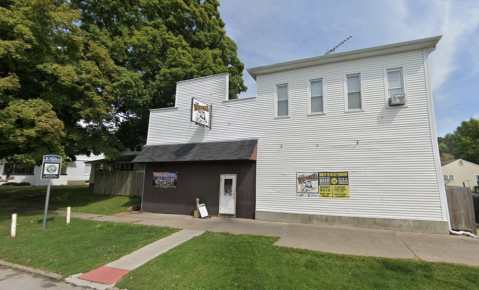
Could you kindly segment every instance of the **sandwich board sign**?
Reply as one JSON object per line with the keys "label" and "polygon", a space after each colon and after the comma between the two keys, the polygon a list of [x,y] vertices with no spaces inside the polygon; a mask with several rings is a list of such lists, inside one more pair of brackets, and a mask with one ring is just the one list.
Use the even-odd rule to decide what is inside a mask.
{"label": "sandwich board sign", "polygon": [[43,226],[42,230],[46,230],[46,221],[47,217],[48,207],[50,193],[51,179],[59,179],[60,177],[62,161],[62,157],[57,155],[44,155],[43,160],[41,172],[41,179],[48,180],[48,184],[46,197],[45,204]]}
{"label": "sandwich board sign", "polygon": [[44,155],[43,158],[42,168],[41,175],[41,179],[46,180],[55,179],[59,179],[60,177],[61,168],[62,162],[62,157],[57,155]]}
{"label": "sandwich board sign", "polygon": [[208,212],[204,203],[197,205],[201,218],[205,218],[209,217]]}

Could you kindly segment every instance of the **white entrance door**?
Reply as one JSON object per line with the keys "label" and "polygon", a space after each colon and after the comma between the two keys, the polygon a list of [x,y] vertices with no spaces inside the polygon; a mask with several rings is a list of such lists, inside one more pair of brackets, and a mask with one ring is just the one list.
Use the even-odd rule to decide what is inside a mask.
{"label": "white entrance door", "polygon": [[233,215],[236,216],[235,208],[236,202],[236,174],[222,174],[220,177],[220,186],[219,209],[219,214]]}

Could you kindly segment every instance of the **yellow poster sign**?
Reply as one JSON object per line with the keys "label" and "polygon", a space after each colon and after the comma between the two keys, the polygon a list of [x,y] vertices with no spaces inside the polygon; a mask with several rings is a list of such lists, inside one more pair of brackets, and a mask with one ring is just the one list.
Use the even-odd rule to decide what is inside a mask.
{"label": "yellow poster sign", "polygon": [[348,172],[318,172],[319,180],[319,198],[349,198],[349,181]]}

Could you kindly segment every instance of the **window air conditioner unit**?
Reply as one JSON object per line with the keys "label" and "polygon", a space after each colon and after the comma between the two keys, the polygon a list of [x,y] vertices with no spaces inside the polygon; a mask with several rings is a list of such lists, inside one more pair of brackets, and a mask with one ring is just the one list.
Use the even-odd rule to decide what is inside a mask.
{"label": "window air conditioner unit", "polygon": [[405,94],[398,94],[391,96],[389,99],[389,105],[392,106],[405,105],[406,103],[406,98]]}

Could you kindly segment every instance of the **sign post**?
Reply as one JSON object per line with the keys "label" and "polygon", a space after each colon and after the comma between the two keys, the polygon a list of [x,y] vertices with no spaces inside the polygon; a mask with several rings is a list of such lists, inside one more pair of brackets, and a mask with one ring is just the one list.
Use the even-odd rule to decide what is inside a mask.
{"label": "sign post", "polygon": [[48,184],[46,197],[45,204],[43,226],[42,230],[46,230],[46,223],[48,208],[50,192],[51,183],[51,179],[59,179],[61,170],[62,161],[62,157],[57,155],[43,155],[43,160],[41,174],[41,180],[48,180]]}

